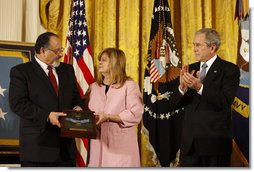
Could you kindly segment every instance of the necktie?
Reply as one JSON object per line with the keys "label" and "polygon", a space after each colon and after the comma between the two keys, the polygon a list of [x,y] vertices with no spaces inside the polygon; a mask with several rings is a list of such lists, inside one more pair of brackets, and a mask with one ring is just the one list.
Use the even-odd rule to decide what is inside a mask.
{"label": "necktie", "polygon": [[49,70],[48,74],[48,78],[49,77],[53,87],[57,95],[58,95],[58,88],[56,78],[54,74],[53,73],[52,66],[48,66],[47,69]]}
{"label": "necktie", "polygon": [[201,67],[200,77],[201,83],[203,83],[206,75],[206,71],[207,65],[205,62]]}

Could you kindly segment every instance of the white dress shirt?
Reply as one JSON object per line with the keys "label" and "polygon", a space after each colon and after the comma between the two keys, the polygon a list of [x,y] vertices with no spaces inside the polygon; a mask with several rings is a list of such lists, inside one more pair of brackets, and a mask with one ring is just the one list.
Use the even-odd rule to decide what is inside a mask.
{"label": "white dress shirt", "polygon": [[[48,77],[48,72],[49,72],[47,68],[49,66],[47,64],[43,62],[35,56],[35,59],[44,71]],[[56,78],[57,83],[58,87],[59,85],[58,82],[59,84],[58,79],[58,75],[57,75],[55,67],[52,66],[53,74],[54,74]]]}

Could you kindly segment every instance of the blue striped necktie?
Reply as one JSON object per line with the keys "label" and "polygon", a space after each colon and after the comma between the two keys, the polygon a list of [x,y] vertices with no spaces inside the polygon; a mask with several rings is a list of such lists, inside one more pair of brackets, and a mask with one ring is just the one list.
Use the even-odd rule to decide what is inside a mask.
{"label": "blue striped necktie", "polygon": [[201,67],[200,77],[201,83],[203,83],[206,75],[206,68],[208,67],[206,63],[204,63]]}

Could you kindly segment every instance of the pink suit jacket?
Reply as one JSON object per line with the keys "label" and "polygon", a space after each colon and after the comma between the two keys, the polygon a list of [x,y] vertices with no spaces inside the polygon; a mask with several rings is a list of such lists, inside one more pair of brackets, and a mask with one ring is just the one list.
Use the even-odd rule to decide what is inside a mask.
{"label": "pink suit jacket", "polygon": [[137,138],[137,126],[141,121],[144,108],[143,102],[139,87],[134,81],[128,80],[122,87],[118,89],[113,85],[111,85],[106,95],[105,93],[105,86],[100,86],[96,83],[91,84],[91,90],[89,102],[88,106],[91,111],[98,112],[103,112],[107,114],[115,115],[119,115],[123,123],[124,124],[120,124],[112,122],[106,122],[102,123],[100,132],[98,135],[97,139],[91,139],[90,150],[90,157],[88,167],[140,167],[140,159],[138,143]]}

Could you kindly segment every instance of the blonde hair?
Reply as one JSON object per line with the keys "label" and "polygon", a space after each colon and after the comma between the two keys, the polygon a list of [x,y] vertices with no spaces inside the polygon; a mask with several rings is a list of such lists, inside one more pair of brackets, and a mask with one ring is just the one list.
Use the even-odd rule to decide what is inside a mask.
{"label": "blonde hair", "polygon": [[[113,84],[117,85],[117,89],[118,88],[122,87],[126,80],[131,79],[131,78],[126,75],[126,58],[125,54],[122,50],[115,48],[107,48],[100,52],[98,59],[100,61],[103,54],[106,54],[109,58],[109,67],[111,80],[111,84]],[[103,83],[104,76],[99,73],[98,74],[98,81],[99,85],[102,85]]]}

